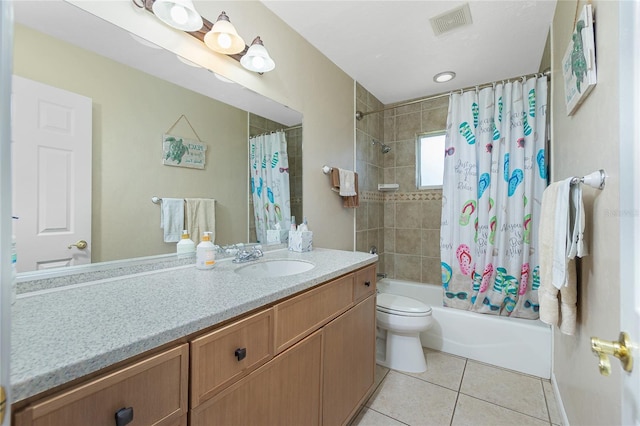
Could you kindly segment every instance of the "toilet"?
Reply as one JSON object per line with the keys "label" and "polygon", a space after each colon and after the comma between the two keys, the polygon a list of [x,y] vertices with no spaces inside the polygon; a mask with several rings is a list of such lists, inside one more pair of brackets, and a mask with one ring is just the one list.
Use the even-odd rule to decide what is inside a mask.
{"label": "toilet", "polygon": [[420,339],[420,333],[428,329],[432,324],[432,314],[431,307],[417,300],[407,297],[386,293],[378,293],[377,298],[376,316],[377,324],[376,353],[376,360],[379,365],[401,371],[414,373],[425,372],[427,367]]}

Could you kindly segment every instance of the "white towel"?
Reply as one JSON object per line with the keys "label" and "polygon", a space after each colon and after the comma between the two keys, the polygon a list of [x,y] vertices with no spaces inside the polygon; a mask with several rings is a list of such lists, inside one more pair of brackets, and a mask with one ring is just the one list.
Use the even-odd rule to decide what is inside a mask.
{"label": "white towel", "polygon": [[582,197],[582,186],[578,184],[571,187],[571,211],[570,222],[572,226],[571,235],[571,240],[568,247],[567,256],[570,260],[576,257],[574,256],[583,257],[588,254],[585,241],[584,240],[584,232],[585,220],[584,207]]}
{"label": "white towel", "polygon": [[[553,283],[554,250],[556,241],[555,234],[556,219],[555,219],[557,196],[561,183],[551,183],[543,192],[541,206],[541,215],[539,225],[539,253],[540,275],[540,286],[538,291],[540,320],[551,325],[558,325],[560,316],[559,311],[558,292]],[[562,246],[565,247],[564,240]]]}
{"label": "white towel", "polygon": [[164,232],[164,242],[177,242],[180,240],[182,231],[184,228],[184,199],[170,198],[163,198],[161,206],[161,227]]}
{"label": "white towel", "polygon": [[567,284],[567,263],[568,261],[567,254],[570,241],[570,230],[569,197],[571,186],[571,178],[559,182],[553,183],[549,186],[557,186],[557,191],[554,209],[555,215],[553,250],[552,284],[558,289]]}
{"label": "white towel", "polygon": [[339,195],[344,197],[347,196],[353,196],[357,195],[355,188],[355,173],[352,171],[343,169],[339,169],[340,187]]}
{"label": "white towel", "polygon": [[[571,335],[575,334],[577,315],[577,276],[576,265],[574,260],[575,256],[582,257],[587,254],[586,245],[584,238],[584,225],[585,221],[582,197],[582,190],[579,184],[571,186],[569,180],[553,183],[544,191],[542,199],[541,216],[539,232],[540,259],[540,286],[539,290],[540,320],[545,323],[558,326],[562,333]],[[557,273],[561,275],[560,288],[556,286]],[[559,253],[564,253],[561,259]],[[561,214],[556,214],[560,210]]]}
{"label": "white towel", "polygon": [[192,239],[196,245],[199,243],[204,232],[211,232],[211,242],[215,243],[215,199],[186,198],[186,227]]}

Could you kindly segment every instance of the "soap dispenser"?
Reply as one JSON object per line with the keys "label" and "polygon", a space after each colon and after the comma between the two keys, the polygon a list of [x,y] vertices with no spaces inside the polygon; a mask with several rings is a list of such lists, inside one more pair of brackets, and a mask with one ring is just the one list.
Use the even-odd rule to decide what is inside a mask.
{"label": "soap dispenser", "polygon": [[196,268],[204,270],[211,269],[215,266],[215,247],[211,240],[211,232],[204,232],[200,243],[198,244],[196,252]]}
{"label": "soap dispenser", "polygon": [[189,257],[196,251],[196,247],[194,242],[190,238],[190,236],[187,230],[183,230],[182,233],[181,240],[177,244],[177,251],[178,257],[182,258]]}

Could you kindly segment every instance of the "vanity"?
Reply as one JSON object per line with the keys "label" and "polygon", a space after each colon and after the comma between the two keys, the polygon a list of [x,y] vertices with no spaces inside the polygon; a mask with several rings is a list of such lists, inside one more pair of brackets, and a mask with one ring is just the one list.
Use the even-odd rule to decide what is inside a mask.
{"label": "vanity", "polygon": [[[22,293],[13,308],[12,359],[13,420],[15,425],[275,425],[344,425],[355,415],[373,389],[375,366],[375,311],[376,255],[316,248],[307,254],[274,249],[258,261],[237,266],[228,259],[220,260],[212,271],[200,271],[190,264]],[[314,264],[310,270],[282,276],[265,276],[245,266],[273,262]]]}

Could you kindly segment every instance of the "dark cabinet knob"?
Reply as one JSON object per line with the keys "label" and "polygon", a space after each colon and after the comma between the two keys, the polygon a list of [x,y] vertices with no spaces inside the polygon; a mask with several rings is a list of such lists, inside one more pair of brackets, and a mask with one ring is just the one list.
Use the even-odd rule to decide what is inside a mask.
{"label": "dark cabinet knob", "polygon": [[235,355],[238,361],[239,361],[243,360],[246,356],[246,348],[239,348],[235,350]]}
{"label": "dark cabinet knob", "polygon": [[369,281],[365,281],[364,284],[367,288],[368,287],[371,285],[371,282]]}
{"label": "dark cabinet knob", "polygon": [[115,418],[116,426],[124,426],[132,422],[134,414],[132,406],[127,408],[122,408],[115,413]]}

